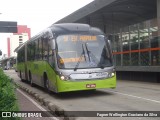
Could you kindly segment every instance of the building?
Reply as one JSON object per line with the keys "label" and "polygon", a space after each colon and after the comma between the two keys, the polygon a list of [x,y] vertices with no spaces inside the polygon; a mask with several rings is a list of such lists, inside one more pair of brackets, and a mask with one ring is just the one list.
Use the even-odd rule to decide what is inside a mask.
{"label": "building", "polygon": [[31,35],[31,33],[30,28],[29,28],[25,25],[18,25],[17,28],[17,33],[13,33],[13,35],[12,35],[8,38],[7,39],[7,43],[8,57],[16,56],[17,54],[17,53],[13,51],[20,45],[26,41],[30,39]]}
{"label": "building", "polygon": [[94,0],[94,1],[64,18],[55,23],[65,23],[69,22],[82,23],[86,23],[99,28],[103,30],[108,36],[112,43],[114,58],[117,74],[118,79],[142,80],[156,82],[160,82],[160,0]]}

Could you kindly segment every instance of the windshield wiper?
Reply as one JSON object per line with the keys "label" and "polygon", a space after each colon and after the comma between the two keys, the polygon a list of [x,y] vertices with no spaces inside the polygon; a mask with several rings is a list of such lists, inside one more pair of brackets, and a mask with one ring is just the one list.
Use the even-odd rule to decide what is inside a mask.
{"label": "windshield wiper", "polygon": [[85,51],[82,43],[82,51],[81,56],[80,56],[76,65],[74,69],[74,71],[76,71],[84,55],[85,62],[86,60]]}
{"label": "windshield wiper", "polygon": [[85,45],[86,48],[89,61],[90,62],[91,61],[90,57],[89,53],[90,55],[90,50],[89,52],[86,42]]}
{"label": "windshield wiper", "polygon": [[[87,44],[85,42],[85,46],[86,48],[89,61],[90,62],[91,62],[91,58],[94,59],[95,63],[98,65],[99,64],[97,59],[95,55],[89,50]],[[100,68],[103,69],[104,69],[104,66],[100,65]],[[92,59],[92,61],[93,61],[93,60]]]}

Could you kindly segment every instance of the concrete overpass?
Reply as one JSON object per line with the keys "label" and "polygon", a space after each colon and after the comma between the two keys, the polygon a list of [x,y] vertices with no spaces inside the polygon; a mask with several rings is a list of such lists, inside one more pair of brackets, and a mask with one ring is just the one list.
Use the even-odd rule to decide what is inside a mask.
{"label": "concrete overpass", "polygon": [[118,29],[123,27],[126,26],[141,22],[147,20],[151,19],[159,15],[160,13],[157,12],[160,5],[159,6],[158,0],[95,0],[89,4],[78,10],[66,17],[56,22],[57,23],[66,23],[70,22],[81,23],[86,23],[96,27],[98,27],[105,31],[104,32],[108,33],[112,33]]}
{"label": "concrete overpass", "polygon": [[86,23],[92,26],[97,27],[103,30],[108,36],[112,43],[114,57],[116,68],[118,72],[118,79],[142,79],[155,81],[160,82],[160,0],[94,0],[94,1],[78,10],[72,13],[66,17],[56,22],[57,23],[68,23],[72,22],[77,23]]}

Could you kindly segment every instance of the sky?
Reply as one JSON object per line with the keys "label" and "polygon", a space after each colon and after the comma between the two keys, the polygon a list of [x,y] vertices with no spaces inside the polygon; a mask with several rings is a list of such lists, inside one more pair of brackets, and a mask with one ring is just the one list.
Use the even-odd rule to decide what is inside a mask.
{"label": "sky", "polygon": [[[16,21],[18,25],[27,25],[30,29],[31,27],[31,36],[33,36],[39,32],[46,28],[52,24],[63,18],[77,10],[93,1],[94,0],[0,0],[0,21]],[[0,49],[5,55],[7,52],[7,37],[8,37],[12,34],[4,33],[0,33]]]}

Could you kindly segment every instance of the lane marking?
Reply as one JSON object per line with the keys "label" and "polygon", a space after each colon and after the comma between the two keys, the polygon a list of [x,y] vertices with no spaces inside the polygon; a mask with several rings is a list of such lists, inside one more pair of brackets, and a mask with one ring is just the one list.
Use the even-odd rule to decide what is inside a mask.
{"label": "lane marking", "polygon": [[[31,98],[26,94],[19,89],[16,90],[19,92],[24,96],[36,106],[42,111],[48,111],[45,109],[37,103]],[[60,120],[55,117],[48,117],[54,120]]]}
{"label": "lane marking", "polygon": [[109,89],[110,92],[120,94],[126,96],[132,97],[145,100],[148,101],[155,102],[156,103],[160,103],[160,101],[152,99],[150,99],[142,97],[137,96],[124,93],[117,92],[115,91],[110,91]]}

